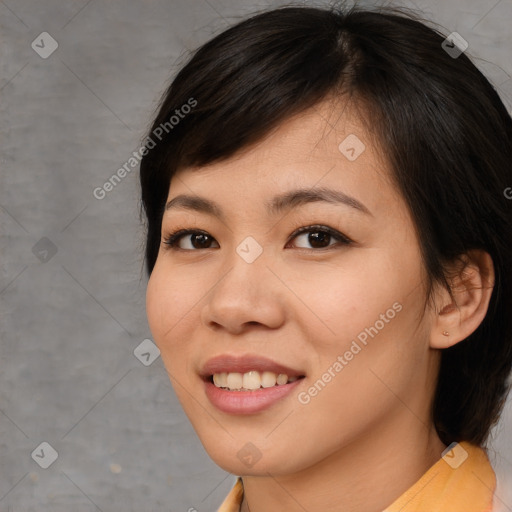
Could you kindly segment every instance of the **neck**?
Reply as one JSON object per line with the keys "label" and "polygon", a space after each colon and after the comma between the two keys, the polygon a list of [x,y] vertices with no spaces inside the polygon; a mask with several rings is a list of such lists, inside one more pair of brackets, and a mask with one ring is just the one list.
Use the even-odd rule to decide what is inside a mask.
{"label": "neck", "polygon": [[348,510],[355,512],[380,512],[390,505],[411,486],[434,464],[439,460],[446,446],[442,443],[433,427],[429,430],[411,411],[402,409],[402,413],[397,421],[380,424],[367,433],[362,434],[313,466],[293,474],[279,475],[243,476],[244,496],[240,512],[271,512],[285,510],[289,512],[301,512],[313,510],[333,511]]}

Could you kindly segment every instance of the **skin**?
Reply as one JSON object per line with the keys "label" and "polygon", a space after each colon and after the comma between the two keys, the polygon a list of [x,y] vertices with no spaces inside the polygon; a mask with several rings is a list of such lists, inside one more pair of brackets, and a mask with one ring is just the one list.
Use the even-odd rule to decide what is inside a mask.
{"label": "skin", "polygon": [[[179,252],[162,245],[147,288],[147,312],[149,325],[178,398],[210,457],[224,470],[243,477],[245,495],[241,511],[332,511],[373,512],[383,510],[419,479],[440,457],[445,448],[434,428],[429,414],[438,371],[441,349],[457,343],[473,332],[485,316],[492,286],[482,286],[485,279],[493,281],[492,262],[486,253],[472,253],[456,287],[459,307],[454,307],[446,289],[435,290],[436,308],[425,307],[426,278],[415,228],[403,199],[390,181],[391,169],[362,123],[359,110],[350,104],[341,111],[327,101],[282,123],[268,138],[225,161],[201,168],[180,170],[172,179],[167,199],[183,194],[196,194],[218,202],[226,216],[226,223],[208,214],[176,209],[163,214],[162,238],[181,227],[205,230],[213,239],[204,246],[188,234],[181,238]],[[217,354],[260,354],[302,371],[306,376],[295,392],[258,414],[234,415],[218,411],[206,398],[199,372],[206,361]],[[268,216],[263,202],[293,188],[323,186],[342,191],[360,200],[372,213],[368,216],[346,205],[315,202],[272,216]],[[296,395],[312,386],[350,346],[352,341],[398,301],[402,307],[335,377],[307,404],[300,403]],[[354,241],[347,246],[328,236],[321,245],[311,245],[307,232],[291,238],[296,228],[314,224],[329,226]],[[250,265],[236,253],[236,247],[249,235],[263,247],[263,253]],[[337,147],[350,134],[355,134],[367,146],[357,159],[350,162]],[[262,457],[250,468],[236,454],[250,441]]]}

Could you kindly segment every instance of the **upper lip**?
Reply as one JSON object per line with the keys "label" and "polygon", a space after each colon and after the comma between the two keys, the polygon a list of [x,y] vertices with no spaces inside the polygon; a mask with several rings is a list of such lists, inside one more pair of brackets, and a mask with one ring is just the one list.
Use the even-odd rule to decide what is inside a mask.
{"label": "upper lip", "polygon": [[245,373],[253,370],[261,372],[268,371],[278,374],[285,374],[289,377],[299,377],[304,376],[304,373],[284,365],[262,356],[256,355],[244,355],[238,356],[225,354],[214,357],[208,360],[203,366],[200,374],[203,379],[207,379],[214,374],[224,372],[228,373],[232,372]]}

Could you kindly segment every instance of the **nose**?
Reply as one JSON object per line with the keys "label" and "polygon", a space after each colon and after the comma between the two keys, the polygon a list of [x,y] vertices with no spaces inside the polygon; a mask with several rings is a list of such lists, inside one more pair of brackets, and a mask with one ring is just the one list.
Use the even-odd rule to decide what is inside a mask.
{"label": "nose", "polygon": [[[240,251],[234,253],[227,263],[226,270],[222,273],[207,296],[201,311],[201,322],[209,328],[215,330],[224,329],[232,334],[239,334],[255,326],[276,329],[284,322],[286,308],[289,303],[285,291],[290,293],[276,275],[276,271],[264,251],[256,259],[246,258],[244,252]],[[242,248],[246,248],[242,243]]]}

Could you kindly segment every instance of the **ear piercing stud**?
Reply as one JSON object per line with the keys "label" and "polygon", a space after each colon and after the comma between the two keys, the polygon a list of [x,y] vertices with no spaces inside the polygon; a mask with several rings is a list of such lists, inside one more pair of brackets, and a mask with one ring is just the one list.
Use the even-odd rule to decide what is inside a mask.
{"label": "ear piercing stud", "polygon": [[449,332],[445,330],[442,334],[445,336],[449,336]]}

